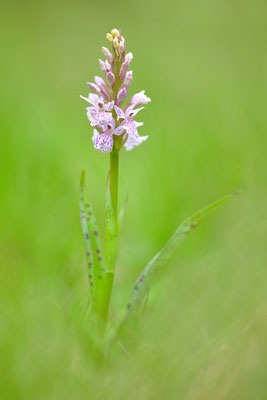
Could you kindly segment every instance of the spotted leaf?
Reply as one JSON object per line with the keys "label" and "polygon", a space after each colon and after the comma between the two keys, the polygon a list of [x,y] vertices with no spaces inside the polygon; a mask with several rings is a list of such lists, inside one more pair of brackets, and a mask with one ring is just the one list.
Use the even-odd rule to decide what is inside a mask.
{"label": "spotted leaf", "polygon": [[102,261],[99,243],[97,223],[96,219],[93,213],[92,207],[88,200],[86,187],[85,176],[85,170],[83,170],[81,177],[81,186],[80,209],[80,213],[81,225],[85,243],[87,260],[88,272],[89,284],[92,295],[95,302],[98,297],[98,294],[101,290],[103,275],[102,265]]}
{"label": "spotted leaf", "polygon": [[119,332],[123,326],[133,320],[139,311],[145,297],[149,291],[156,277],[173,253],[176,248],[188,235],[193,230],[210,214],[214,212],[218,208],[227,203],[234,195],[231,194],[224,197],[207,207],[199,211],[182,223],[175,232],[159,253],[155,255],[153,259],[149,262],[137,279],[131,293],[125,314],[120,326]]}

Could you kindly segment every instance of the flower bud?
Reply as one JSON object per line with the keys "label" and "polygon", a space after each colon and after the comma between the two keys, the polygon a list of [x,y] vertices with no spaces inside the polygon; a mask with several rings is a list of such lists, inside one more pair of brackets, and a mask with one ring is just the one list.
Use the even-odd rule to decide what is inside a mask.
{"label": "flower bud", "polygon": [[96,84],[100,87],[104,94],[107,94],[107,89],[105,81],[100,77],[99,76],[95,76],[95,80]]}
{"label": "flower bud", "polygon": [[101,71],[105,73],[107,72],[106,66],[105,62],[104,62],[100,59],[98,60]]}
{"label": "flower bud", "polygon": [[108,61],[105,61],[105,65],[106,69],[107,72],[111,70],[111,66]]}
{"label": "flower bud", "polygon": [[106,36],[107,39],[111,44],[113,40],[113,36],[109,33],[107,33]]}
{"label": "flower bud", "polygon": [[97,94],[100,94],[101,92],[101,90],[96,84],[88,82],[87,83],[91,90]]}
{"label": "flower bud", "polygon": [[133,78],[133,71],[128,71],[126,74],[125,79],[123,84],[123,88],[124,87],[128,89],[130,86],[132,82]]}
{"label": "flower bud", "polygon": [[105,47],[102,47],[102,52],[103,54],[106,58],[109,63],[112,63],[113,61],[113,57],[109,50]]}
{"label": "flower bud", "polygon": [[112,72],[108,72],[106,76],[107,80],[110,84],[112,86],[115,80],[115,77],[113,73]]}
{"label": "flower bud", "polygon": [[105,86],[105,82],[101,77],[97,76],[95,76],[94,79],[96,83],[99,87]]}
{"label": "flower bud", "polygon": [[131,62],[133,58],[133,54],[130,52],[131,53],[127,53],[125,56],[125,60],[129,62],[130,63]]}
{"label": "flower bud", "polygon": [[111,32],[111,33],[113,37],[113,38],[118,37],[119,37],[120,33],[118,29],[114,28]]}
{"label": "flower bud", "polygon": [[113,45],[116,50],[119,46],[119,42],[117,37],[115,37],[113,41]]}
{"label": "flower bud", "polygon": [[119,54],[123,54],[125,50],[124,45],[125,44],[120,43],[119,46]]}
{"label": "flower bud", "polygon": [[117,104],[121,103],[125,98],[127,95],[127,89],[125,88],[123,88],[119,90],[117,97]]}
{"label": "flower bud", "polygon": [[125,41],[124,37],[121,37],[121,39],[119,45],[119,53],[122,54],[125,52]]}
{"label": "flower bud", "polygon": [[124,61],[121,67],[120,72],[120,78],[122,79],[123,77],[126,73],[129,67],[129,63],[128,61]]}

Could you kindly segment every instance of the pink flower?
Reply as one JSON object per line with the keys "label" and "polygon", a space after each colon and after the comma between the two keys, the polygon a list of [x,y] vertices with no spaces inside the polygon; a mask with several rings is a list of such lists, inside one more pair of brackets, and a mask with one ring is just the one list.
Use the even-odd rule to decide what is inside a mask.
{"label": "pink flower", "polygon": [[139,123],[133,120],[133,119],[137,113],[143,109],[144,107],[139,108],[134,110],[133,106],[129,106],[126,110],[125,112],[119,107],[115,105],[114,104],[114,108],[117,115],[117,120],[122,119],[123,119],[122,123],[121,124],[124,128],[126,132],[127,133],[131,135],[138,135],[137,128],[138,127],[142,125],[143,125],[143,123]]}
{"label": "pink flower", "polygon": [[134,105],[130,105],[125,112],[119,107],[114,104],[114,108],[117,115],[117,120],[122,119],[120,125],[125,131],[123,139],[126,138],[125,147],[128,151],[134,149],[132,148],[139,145],[149,137],[147,136],[139,136],[137,128],[143,125],[143,122],[138,122],[134,120],[135,115],[145,107],[137,108],[139,109],[134,109]]}
{"label": "pink flower", "polygon": [[106,123],[110,122],[112,118],[112,115],[110,111],[112,111],[114,105],[114,101],[105,104],[103,100],[98,95],[90,93],[88,97],[88,98],[81,96],[80,97],[88,102],[94,106],[92,107],[87,107],[87,114],[88,118],[91,122],[91,126],[95,126],[99,124]]}
{"label": "pink flower", "polygon": [[145,92],[145,90],[140,91],[142,92],[137,93],[132,96],[130,104],[136,107],[143,104],[147,104],[147,103],[151,102],[151,99],[144,94]]}
{"label": "pink flower", "polygon": [[104,153],[111,152],[113,147],[113,137],[107,134],[100,134],[95,130],[93,138],[94,148]]}
{"label": "pink flower", "polygon": [[102,133],[99,133],[95,128],[94,130],[94,134],[92,139],[94,143],[94,148],[101,151],[102,152],[106,153],[107,152],[111,152],[113,147],[113,135],[120,135],[124,133],[124,128],[120,125],[116,128],[115,129],[116,124],[113,118],[111,118],[110,122],[105,122],[101,125],[100,123],[97,127],[100,131]]}
{"label": "pink flower", "polygon": [[135,146],[139,146],[142,143],[147,140],[148,136],[140,136],[138,135],[137,137],[130,135],[129,135],[124,146],[128,152],[129,151],[132,150]]}

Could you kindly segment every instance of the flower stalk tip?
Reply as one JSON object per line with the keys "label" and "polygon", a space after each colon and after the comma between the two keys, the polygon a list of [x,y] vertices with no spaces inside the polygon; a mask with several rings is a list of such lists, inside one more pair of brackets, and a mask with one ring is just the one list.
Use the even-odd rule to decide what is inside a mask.
{"label": "flower stalk tip", "polygon": [[126,42],[119,29],[113,28],[111,33],[107,33],[106,37],[112,48],[111,52],[108,48],[103,46],[101,50],[106,60],[98,60],[100,69],[104,75],[104,79],[95,75],[95,83],[87,82],[88,86],[93,93],[90,93],[88,97],[79,96],[91,104],[87,109],[87,116],[94,131],[93,140],[94,148],[104,153],[120,150],[124,146],[126,150],[130,150],[139,145],[146,140],[148,136],[139,136],[137,129],[142,123],[135,121],[135,116],[142,108],[136,109],[141,105],[146,104],[152,100],[145,95],[145,90],[133,95],[130,101],[123,106],[122,103],[126,101],[133,78],[133,71],[129,69],[134,55],[130,52],[126,53]]}

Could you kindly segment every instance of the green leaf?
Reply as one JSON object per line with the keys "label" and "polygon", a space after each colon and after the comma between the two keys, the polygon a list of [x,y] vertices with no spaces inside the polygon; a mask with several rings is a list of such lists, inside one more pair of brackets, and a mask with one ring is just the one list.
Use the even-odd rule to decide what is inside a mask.
{"label": "green leaf", "polygon": [[81,225],[85,243],[87,260],[88,272],[89,284],[92,295],[93,300],[96,301],[99,293],[103,284],[103,275],[101,254],[100,250],[98,234],[97,222],[95,217],[93,213],[92,207],[88,200],[86,187],[85,174],[85,170],[83,170],[81,177],[81,184],[80,191],[81,189],[80,206],[80,213]]}
{"label": "green leaf", "polygon": [[234,195],[231,194],[224,197],[212,204],[196,213],[181,224],[163,248],[147,265],[136,281],[131,293],[125,314],[119,329],[120,330],[125,323],[128,323],[134,319],[138,312],[146,295],[149,291],[156,277],[166,263],[169,259],[176,248],[188,235],[193,230],[210,214],[214,212],[218,208],[227,203]]}

